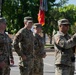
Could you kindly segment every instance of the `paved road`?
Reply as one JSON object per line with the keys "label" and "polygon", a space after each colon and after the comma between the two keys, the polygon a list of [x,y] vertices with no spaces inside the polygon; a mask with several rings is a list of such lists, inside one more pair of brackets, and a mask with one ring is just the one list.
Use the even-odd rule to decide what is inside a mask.
{"label": "paved road", "polygon": [[[55,68],[54,63],[54,56],[52,51],[51,55],[48,51],[48,54],[44,60],[44,75],[54,75],[55,74],[54,69]],[[18,67],[18,60],[19,62],[17,54],[14,53],[14,57],[15,63],[13,67],[11,67],[11,75],[20,75]],[[75,70],[75,75],[76,75],[76,71]],[[76,63],[75,62],[75,64],[76,64]]]}

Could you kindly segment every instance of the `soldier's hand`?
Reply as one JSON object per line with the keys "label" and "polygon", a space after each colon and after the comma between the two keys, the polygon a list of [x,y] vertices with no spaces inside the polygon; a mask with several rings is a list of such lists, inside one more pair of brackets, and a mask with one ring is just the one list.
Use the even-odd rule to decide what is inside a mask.
{"label": "soldier's hand", "polygon": [[27,58],[24,54],[22,57],[23,60],[27,60]]}
{"label": "soldier's hand", "polygon": [[75,33],[72,38],[73,38],[74,41],[76,41],[76,33]]}
{"label": "soldier's hand", "polygon": [[3,61],[1,62],[0,63],[0,68],[4,68],[6,65],[7,64]]}
{"label": "soldier's hand", "polygon": [[44,59],[46,56],[46,54],[44,54],[43,57]]}

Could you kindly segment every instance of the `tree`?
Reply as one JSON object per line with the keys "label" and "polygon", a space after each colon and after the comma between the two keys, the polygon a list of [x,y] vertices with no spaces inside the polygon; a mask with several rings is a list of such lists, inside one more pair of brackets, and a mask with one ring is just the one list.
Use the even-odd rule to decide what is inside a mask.
{"label": "tree", "polygon": [[61,13],[63,18],[67,18],[70,22],[70,26],[71,24],[70,28],[69,33],[74,34],[76,31],[74,27],[76,27],[76,22],[75,24],[76,18],[76,6],[72,5],[67,5],[69,6],[66,6],[59,8],[59,12]]}
{"label": "tree", "polygon": [[[39,22],[37,20],[37,16],[39,9],[39,0],[5,0],[3,7],[3,12],[2,13],[5,17],[7,20],[8,25],[7,30],[8,32],[15,33],[21,28],[23,27],[23,20],[24,16],[32,16],[34,20],[34,22]],[[52,1],[48,0],[48,5],[50,5],[50,3],[54,3],[55,0],[50,0]],[[51,8],[51,6],[48,7]]]}
{"label": "tree", "polygon": [[[48,11],[46,13],[46,20],[45,18],[46,22],[46,23],[43,28],[44,33],[47,33],[51,41],[52,44],[52,40],[53,32],[55,29],[57,31],[58,30],[57,23],[58,19],[59,21],[59,17],[60,19],[62,14],[60,14],[59,9],[59,8],[64,6],[68,1],[69,0],[61,0],[57,3],[53,2],[54,3],[47,3],[49,4],[48,7]],[[50,6],[51,6],[51,7],[50,8]]]}
{"label": "tree", "polygon": [[[24,16],[32,16],[34,21],[34,22],[38,22],[37,20],[37,16],[39,9],[39,4],[40,4],[39,0],[5,0],[5,2],[3,4],[3,13],[2,11],[3,16],[7,19],[8,26],[7,27],[7,31],[11,33],[15,33],[21,28],[24,26],[23,21]],[[76,17],[75,19],[76,15],[76,9],[75,7],[70,5],[68,6],[64,5],[69,1],[67,0],[61,0],[57,3],[54,2],[57,0],[48,0],[48,10],[49,11],[45,12],[45,25],[43,27],[43,32],[46,33],[52,38],[53,29],[54,30],[56,30],[57,32],[58,28],[57,25],[57,21],[61,18],[65,18],[69,19],[72,25],[74,24],[74,21],[76,21]],[[72,26],[71,28],[73,28]],[[74,34],[74,31],[73,32]]]}

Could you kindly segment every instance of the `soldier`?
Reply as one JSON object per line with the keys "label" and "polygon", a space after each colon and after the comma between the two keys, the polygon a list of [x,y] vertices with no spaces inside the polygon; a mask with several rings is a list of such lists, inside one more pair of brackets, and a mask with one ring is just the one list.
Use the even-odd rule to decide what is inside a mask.
{"label": "soldier", "polygon": [[55,75],[74,75],[74,71],[75,65],[74,66],[75,60],[75,56],[73,50],[74,52],[74,48],[73,48],[76,44],[76,34],[74,34],[71,38],[70,35],[68,33],[69,28],[70,24],[68,20],[66,19],[62,19],[58,21],[59,32],[58,30],[57,34],[54,35],[54,40],[55,54],[55,67],[56,65],[55,71]]}
{"label": "soldier", "polygon": [[45,58],[46,54],[46,52],[44,50],[44,41],[43,37],[40,36],[41,30],[42,32],[42,28],[41,24],[37,23],[35,23],[34,26],[35,33],[34,34],[35,39],[34,42],[34,47],[35,53],[34,51],[35,56],[34,61],[34,75],[43,75],[43,58]]}
{"label": "soldier", "polygon": [[0,75],[10,75],[10,60],[9,62],[10,54],[10,47],[9,49],[10,45],[10,42],[9,37],[5,32],[6,27],[7,23],[6,25],[6,20],[2,17],[0,17]]}
{"label": "soldier", "polygon": [[33,24],[33,22],[32,17],[25,17],[24,20],[24,27],[20,29],[17,33],[14,38],[14,43],[13,43],[15,51],[16,51],[20,58],[19,66],[20,72],[21,75],[32,75],[33,71],[32,68],[33,70],[33,62],[34,60],[33,59],[34,55],[33,57],[34,49],[34,38],[33,34],[31,30],[31,28]]}

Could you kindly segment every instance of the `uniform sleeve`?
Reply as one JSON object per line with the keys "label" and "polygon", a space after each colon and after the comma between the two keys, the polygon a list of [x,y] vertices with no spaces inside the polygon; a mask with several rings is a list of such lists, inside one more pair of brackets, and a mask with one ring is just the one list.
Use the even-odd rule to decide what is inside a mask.
{"label": "uniform sleeve", "polygon": [[19,47],[19,43],[22,39],[22,33],[20,33],[18,32],[15,36],[13,41],[13,45],[15,50],[19,56],[22,56],[23,54],[20,49]]}
{"label": "uniform sleeve", "polygon": [[10,46],[9,44],[10,48],[9,46],[10,50],[10,58],[13,59],[14,59],[13,56],[12,45],[12,40],[10,38]]}
{"label": "uniform sleeve", "polygon": [[66,41],[62,36],[55,36],[54,39],[55,37],[55,42],[57,45],[58,46],[62,48],[67,49],[74,47],[76,45],[76,41],[74,40],[74,36],[70,38],[70,39]]}
{"label": "uniform sleeve", "polygon": [[76,44],[76,37],[72,36],[71,39],[70,39],[67,41],[65,41],[65,46],[63,46],[67,49],[75,46]]}
{"label": "uniform sleeve", "polygon": [[39,52],[41,56],[45,55],[46,53],[44,49],[44,41],[43,40],[41,41],[38,40],[38,45],[40,49],[40,52]]}

